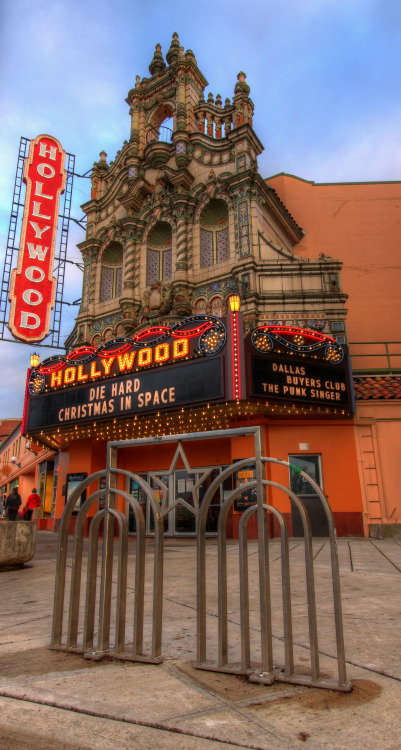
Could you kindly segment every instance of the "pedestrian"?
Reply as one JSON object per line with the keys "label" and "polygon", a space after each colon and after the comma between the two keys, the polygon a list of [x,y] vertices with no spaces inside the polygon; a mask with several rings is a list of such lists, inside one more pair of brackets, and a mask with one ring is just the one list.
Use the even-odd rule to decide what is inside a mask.
{"label": "pedestrian", "polygon": [[18,492],[18,488],[19,487],[15,486],[9,495],[6,500],[5,506],[8,520],[13,521],[17,520],[18,509],[21,504],[21,498]]}
{"label": "pedestrian", "polygon": [[35,509],[39,507],[41,503],[41,501],[36,488],[33,488],[31,493],[28,497],[26,504],[24,508],[24,518],[29,521],[32,519],[32,515]]}

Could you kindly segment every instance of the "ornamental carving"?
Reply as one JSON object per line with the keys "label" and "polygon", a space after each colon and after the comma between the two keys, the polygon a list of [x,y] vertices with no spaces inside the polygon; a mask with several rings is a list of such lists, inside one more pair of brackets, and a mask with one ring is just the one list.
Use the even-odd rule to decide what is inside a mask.
{"label": "ornamental carving", "polygon": [[153,318],[159,315],[168,313],[172,307],[172,291],[171,284],[165,284],[158,282],[145,291],[142,310],[142,315],[146,318]]}
{"label": "ornamental carving", "polygon": [[174,300],[173,307],[174,311],[177,315],[182,316],[191,314],[192,310],[192,304],[191,299],[192,295],[191,290],[187,287],[183,285],[179,285],[174,288]]}

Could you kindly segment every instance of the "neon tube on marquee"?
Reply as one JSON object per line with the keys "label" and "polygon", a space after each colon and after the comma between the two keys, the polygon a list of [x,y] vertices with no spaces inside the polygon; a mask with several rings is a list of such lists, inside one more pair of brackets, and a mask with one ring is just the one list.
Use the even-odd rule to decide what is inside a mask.
{"label": "neon tube on marquee", "polygon": [[39,135],[31,142],[29,155],[25,163],[23,179],[27,187],[17,268],[12,271],[9,298],[11,305],[9,320],[9,327],[14,337],[22,341],[33,343],[43,340],[49,334],[51,310],[54,306],[56,290],[56,280],[53,276],[54,257],[60,196],[65,189],[66,173],[64,166],[66,155],[59,142],[52,136]]}
{"label": "neon tube on marquee", "polygon": [[226,344],[226,329],[221,319],[208,315],[194,315],[178,322],[170,328],[166,326],[151,326],[135,334],[132,338],[122,337],[103,343],[98,347],[86,345],[77,348],[65,355],[56,355],[45,360],[36,368],[30,372],[29,383],[29,392],[33,397],[46,389],[53,390],[106,378],[110,378],[126,372],[138,371],[166,364],[172,364],[194,357],[205,356],[209,357],[220,353]]}

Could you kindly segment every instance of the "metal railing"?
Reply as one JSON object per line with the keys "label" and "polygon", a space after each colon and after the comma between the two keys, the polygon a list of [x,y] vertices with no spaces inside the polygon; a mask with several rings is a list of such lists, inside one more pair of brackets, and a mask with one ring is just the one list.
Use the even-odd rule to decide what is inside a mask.
{"label": "metal railing", "polygon": [[[349,345],[350,355],[354,374],[377,374],[381,373],[386,374],[390,374],[401,373],[401,341],[395,341],[387,342],[381,341],[379,342],[351,342]],[[364,351],[358,351],[358,347],[362,347]]]}
{"label": "metal railing", "polygon": [[[197,518],[197,668],[244,675],[251,681],[270,684],[276,680],[298,684],[348,691],[352,687],[346,676],[337,545],[333,514],[321,489],[307,474],[287,462],[262,455],[262,429],[258,427],[236,429],[122,441],[107,443],[107,468],[88,477],[73,492],[65,508],[60,526],[51,648],[81,652],[88,658],[99,659],[106,655],[136,661],[159,663],[162,659],[162,632],[164,517],[181,501]],[[186,468],[190,468],[182,446],[187,441],[232,438],[246,435],[254,438],[255,456],[236,462],[221,472],[210,485],[201,503],[195,495],[200,482],[194,484],[194,506],[189,506],[186,502],[165,497],[160,505],[150,484],[137,474],[117,468],[117,449],[163,443],[178,443],[176,454],[180,454]],[[306,508],[299,497],[283,485],[264,478],[266,464],[277,464],[291,469],[301,475],[321,502],[328,521],[336,647],[337,677],[329,680],[320,673],[311,527]],[[273,487],[287,495],[300,511],[303,526],[310,661],[310,674],[297,671],[294,662],[293,623],[287,521],[284,514],[265,501],[267,487]],[[217,577],[218,621],[217,661],[208,658],[207,613],[206,527],[208,511],[213,499],[225,480],[249,463],[255,466],[255,479],[233,490],[224,500],[218,523],[218,573]],[[239,664],[229,662],[228,607],[227,520],[236,498],[253,487],[256,491],[257,503],[242,514],[239,539],[241,660]],[[283,668],[276,667],[273,657],[273,639],[268,527],[268,512],[275,516],[280,526],[281,546],[283,633],[285,663]],[[132,495],[117,487],[119,475],[136,482],[146,495],[153,511],[155,531],[154,544],[151,653],[144,653],[145,536],[145,520],[142,506]],[[248,522],[253,513],[257,513],[258,531],[258,579],[261,657],[251,658],[248,547],[247,532]],[[126,501],[135,515],[137,533],[136,542],[135,591],[132,644],[128,648],[126,637],[128,538],[127,516],[116,506],[119,497]],[[69,526],[77,502],[85,488],[105,478],[105,488],[97,490],[85,500],[76,517],[71,575],[67,627],[63,628],[64,608],[67,586],[67,550]],[[91,518],[83,622],[80,605],[83,561],[83,534],[89,511],[102,496],[106,504]],[[114,621],[112,615],[113,553],[118,544],[117,557],[116,605]],[[99,544],[102,548],[100,582],[97,581]],[[98,600],[98,621],[95,629],[96,600]],[[103,521],[103,540],[98,536]],[[115,540],[116,523],[118,527],[118,540]]]}
{"label": "metal railing", "polygon": [[172,141],[173,131],[169,128],[165,126],[160,126],[158,127],[152,128],[147,132],[146,137],[146,144],[148,145],[154,142],[163,142],[171,145]]}

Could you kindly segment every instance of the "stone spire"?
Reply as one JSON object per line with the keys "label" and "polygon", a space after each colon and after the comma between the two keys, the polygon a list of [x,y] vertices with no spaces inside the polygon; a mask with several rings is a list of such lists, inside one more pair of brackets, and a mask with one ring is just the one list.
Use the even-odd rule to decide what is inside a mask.
{"label": "stone spire", "polygon": [[166,64],[163,58],[161,51],[161,45],[156,43],[156,46],[153,58],[149,66],[149,70],[152,76],[158,74],[162,73],[165,68],[166,68]]}
{"label": "stone spire", "polygon": [[179,55],[180,47],[178,35],[175,31],[172,37],[172,41],[170,47],[166,56],[167,63],[170,65],[178,59]]}

